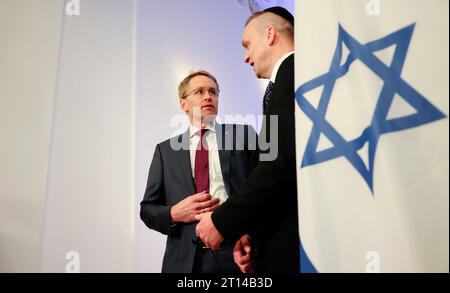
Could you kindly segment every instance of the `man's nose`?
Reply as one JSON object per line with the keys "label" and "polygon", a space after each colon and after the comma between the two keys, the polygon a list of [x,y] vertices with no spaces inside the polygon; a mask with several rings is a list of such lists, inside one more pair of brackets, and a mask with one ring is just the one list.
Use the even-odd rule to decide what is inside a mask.
{"label": "man's nose", "polygon": [[245,52],[244,59],[245,64],[246,63],[250,63],[250,58],[248,54],[246,53]]}
{"label": "man's nose", "polygon": [[211,95],[208,90],[205,90],[205,93],[203,95],[203,99],[206,100],[211,100]]}

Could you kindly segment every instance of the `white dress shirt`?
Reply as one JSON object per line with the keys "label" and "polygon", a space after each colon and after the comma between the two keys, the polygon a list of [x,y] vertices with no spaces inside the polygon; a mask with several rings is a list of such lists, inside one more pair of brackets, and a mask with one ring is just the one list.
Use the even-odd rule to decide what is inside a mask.
{"label": "white dress shirt", "polygon": [[[215,122],[211,122],[204,128],[208,129],[205,135],[208,146],[209,174],[210,193],[213,198],[219,198],[221,205],[228,197],[223,180],[217,144],[216,129],[215,130],[216,125]],[[190,124],[189,132],[189,136],[190,158],[192,175],[195,181],[195,161],[196,151],[200,138],[200,129]]]}

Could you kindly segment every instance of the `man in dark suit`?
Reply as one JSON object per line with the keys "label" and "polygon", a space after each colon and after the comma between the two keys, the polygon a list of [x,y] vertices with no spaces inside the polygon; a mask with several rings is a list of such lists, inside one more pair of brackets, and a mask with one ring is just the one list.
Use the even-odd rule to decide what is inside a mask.
{"label": "man in dark suit", "polygon": [[[260,139],[266,134],[271,141],[278,136],[278,154],[275,160],[267,160],[262,157],[248,179],[227,202],[214,211],[196,216],[200,221],[196,229],[197,234],[207,246],[217,249],[223,240],[231,241],[239,239],[242,235],[250,232],[259,238],[267,265],[263,270],[269,272],[299,272],[299,246],[296,175],[294,100],[294,18],[285,8],[273,7],[253,15],[248,19],[243,35],[242,44],[245,49],[244,61],[253,67],[255,74],[258,78],[270,79],[263,101],[265,117]],[[251,250],[247,240],[242,238],[235,245],[235,260],[243,271],[251,271]],[[278,121],[270,119],[271,115],[278,117]],[[271,123],[278,123],[274,126],[268,127]]]}
{"label": "man in dark suit", "polygon": [[212,211],[228,199],[245,180],[253,169],[257,159],[256,143],[257,135],[252,127],[232,124],[221,125],[215,122],[218,106],[219,86],[216,78],[206,71],[198,71],[190,74],[180,83],[178,90],[180,106],[188,115],[190,123],[189,129],[181,135],[169,139],[157,145],[149,172],[147,185],[140,212],[141,219],[150,228],[167,235],[166,248],[163,261],[162,272],[208,272],[212,273],[225,272],[234,273],[240,271],[233,260],[232,250],[235,243],[223,242],[221,247],[215,251],[208,248],[197,238],[195,231],[196,222],[194,215]]}

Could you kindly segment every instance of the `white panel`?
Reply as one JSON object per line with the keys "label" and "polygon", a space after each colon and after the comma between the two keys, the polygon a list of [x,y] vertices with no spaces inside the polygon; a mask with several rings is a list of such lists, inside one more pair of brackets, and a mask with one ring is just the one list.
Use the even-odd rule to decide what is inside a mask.
{"label": "white panel", "polygon": [[64,272],[73,259],[66,260],[65,256],[70,251],[75,251],[79,258],[79,267],[81,272],[132,272],[132,250],[134,234],[134,209],[130,200],[134,198],[133,123],[133,6],[134,1],[110,0],[80,1],[80,15],[65,16],[57,87],[51,148],[41,269],[44,272]]}
{"label": "white panel", "polygon": [[8,1],[2,0],[0,4],[0,173],[0,272],[37,272],[39,268],[39,260],[44,203],[54,94],[62,16],[62,2],[57,0],[37,0],[33,1],[21,0]]}

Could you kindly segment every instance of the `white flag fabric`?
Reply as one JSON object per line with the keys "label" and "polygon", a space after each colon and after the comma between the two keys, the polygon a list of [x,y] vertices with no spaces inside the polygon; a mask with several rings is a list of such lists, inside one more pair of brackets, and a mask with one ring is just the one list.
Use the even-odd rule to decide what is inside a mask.
{"label": "white flag fabric", "polygon": [[449,72],[449,2],[445,0],[397,0],[393,1],[361,0],[296,0],[295,19],[296,131],[297,165],[302,272],[449,272]]}

